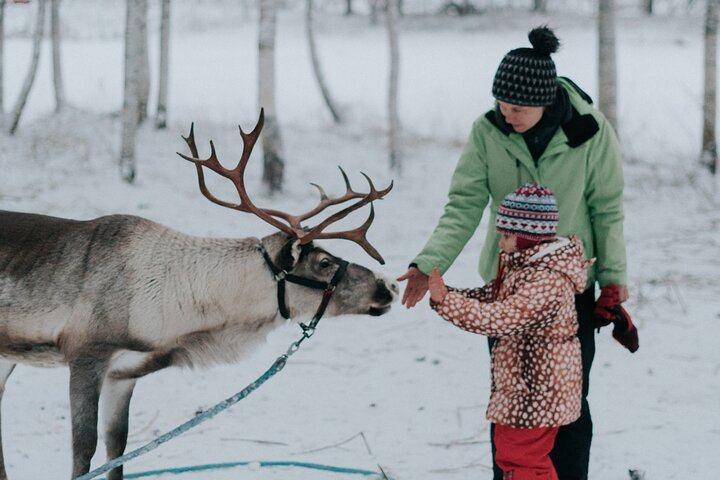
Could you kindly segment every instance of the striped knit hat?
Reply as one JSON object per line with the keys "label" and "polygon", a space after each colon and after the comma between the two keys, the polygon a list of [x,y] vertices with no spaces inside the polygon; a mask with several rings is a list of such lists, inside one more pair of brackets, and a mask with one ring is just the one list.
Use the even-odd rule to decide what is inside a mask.
{"label": "striped knit hat", "polygon": [[520,238],[537,242],[555,238],[559,217],[556,199],[553,193],[546,187],[530,181],[506,196],[501,203],[496,218],[496,230],[503,234],[514,235]]}
{"label": "striped knit hat", "polygon": [[528,36],[533,48],[519,48],[509,51],[502,60],[495,75],[492,90],[493,97],[501,101],[520,106],[545,106],[552,105],[556,98],[557,86],[557,77],[555,65],[550,55],[558,50],[560,43],[552,30],[544,26],[533,29]]}

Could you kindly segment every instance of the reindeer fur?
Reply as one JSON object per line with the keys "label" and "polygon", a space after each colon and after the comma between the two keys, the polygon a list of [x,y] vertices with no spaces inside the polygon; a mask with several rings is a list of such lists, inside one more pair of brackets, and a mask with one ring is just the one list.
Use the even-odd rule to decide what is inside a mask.
{"label": "reindeer fur", "polygon": [[[127,442],[129,405],[136,379],[169,366],[201,367],[238,361],[285,320],[278,313],[275,280],[256,247],[262,243],[277,265],[297,275],[328,282],[337,265],[321,260],[336,258],[312,244],[303,245],[284,232],[262,238],[222,239],[191,237],[144,218],[125,215],[105,216],[86,222],[33,214],[0,211],[0,401],[8,378],[17,362],[38,366],[69,366],[73,462],[72,478],[87,472],[97,444],[98,405],[101,400],[107,414],[104,426],[108,460],[123,454]],[[350,264],[329,305],[325,315],[385,313],[396,298],[397,285],[360,265]],[[310,316],[318,306],[323,292],[289,284],[287,288],[287,303],[294,319]],[[109,480],[122,480],[122,466],[110,472]],[[7,479],[0,445],[0,480]]]}

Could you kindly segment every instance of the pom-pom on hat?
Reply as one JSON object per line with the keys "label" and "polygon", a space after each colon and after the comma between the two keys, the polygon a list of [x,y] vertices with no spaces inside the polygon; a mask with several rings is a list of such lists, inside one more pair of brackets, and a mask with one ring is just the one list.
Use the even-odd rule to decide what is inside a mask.
{"label": "pom-pom on hat", "polygon": [[515,105],[526,106],[547,106],[553,104],[556,98],[557,90],[557,75],[555,65],[550,56],[559,49],[560,43],[552,30],[546,26],[541,26],[530,31],[528,35],[532,48],[519,48],[509,51],[502,60],[496,72],[493,83],[492,94],[498,100]]}
{"label": "pom-pom on hat", "polygon": [[525,184],[506,196],[501,203],[496,218],[496,228],[498,232],[537,242],[556,238],[559,215],[556,199],[553,193],[547,187],[530,182]]}

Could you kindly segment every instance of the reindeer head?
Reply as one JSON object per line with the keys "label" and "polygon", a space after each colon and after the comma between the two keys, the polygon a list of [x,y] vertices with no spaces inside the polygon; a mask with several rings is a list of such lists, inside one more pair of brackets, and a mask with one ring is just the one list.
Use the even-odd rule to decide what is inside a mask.
{"label": "reindeer head", "polygon": [[[390,279],[361,265],[347,262],[313,243],[301,245],[299,240],[283,232],[279,232],[262,239],[262,243],[271,251],[276,250],[275,245],[281,245],[279,252],[272,260],[279,270],[286,272],[289,278],[311,279],[321,284],[316,287],[316,292],[332,282],[342,264],[347,263],[344,273],[339,277],[331,299],[328,305],[326,315],[333,316],[348,314],[368,314],[374,316],[379,316],[389,311],[392,303],[396,299],[398,290],[397,284]],[[287,286],[288,307],[293,318],[302,314],[315,312],[319,301],[319,295],[306,287],[292,283]]]}
{"label": "reindeer head", "polygon": [[[312,184],[320,191],[320,201],[313,209],[298,215],[292,215],[282,211],[256,207],[250,199],[244,184],[245,169],[264,122],[264,113],[262,109],[258,122],[249,134],[240,129],[243,145],[243,151],[239,162],[235,168],[229,169],[222,166],[217,157],[214,145],[210,140],[211,153],[207,159],[200,159],[194,137],[193,126],[188,137],[184,137],[192,156],[177,154],[195,164],[201,193],[212,202],[225,207],[254,214],[281,231],[262,239],[260,249],[270,270],[278,281],[280,311],[286,318],[298,316],[311,312],[321,296],[328,296],[327,300],[322,301],[322,310],[331,315],[354,314],[381,315],[389,310],[391,304],[397,297],[398,287],[393,281],[360,265],[348,263],[312,243],[320,239],[348,239],[361,246],[371,257],[384,264],[383,258],[367,239],[366,234],[374,218],[373,201],[384,197],[392,189],[393,184],[382,190],[376,189],[371,179],[363,173],[369,184],[369,193],[354,192],[344,171],[340,168],[346,187],[345,195],[333,198],[329,197],[320,185]],[[209,192],[205,181],[203,166],[232,181],[239,195],[240,204],[221,200]],[[369,216],[363,224],[352,230],[325,232],[327,227],[368,204],[370,208]],[[351,203],[312,227],[306,227],[301,224],[331,207],[341,205]],[[291,298],[289,306],[285,304],[285,281],[293,283],[287,296]],[[324,289],[324,293],[311,291]]]}

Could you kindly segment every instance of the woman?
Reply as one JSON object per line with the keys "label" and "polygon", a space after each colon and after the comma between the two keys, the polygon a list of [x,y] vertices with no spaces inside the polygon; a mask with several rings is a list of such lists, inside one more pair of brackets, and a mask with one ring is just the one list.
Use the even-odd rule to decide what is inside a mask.
{"label": "woman", "polygon": [[[585,291],[575,297],[583,366],[583,393],[581,414],[578,420],[559,429],[551,456],[560,480],[587,480],[592,432],[592,423],[588,402],[589,375],[595,350],[594,326],[615,324],[614,337],[632,352],[638,347],[637,332],[621,304],[628,298],[625,247],[623,228],[623,183],[622,161],[615,133],[606,118],[593,107],[590,97],[566,77],[558,77],[551,55],[559,48],[559,42],[551,28],[539,27],[529,33],[532,48],[516,48],[505,55],[496,72],[492,89],[497,105],[474,122],[469,138],[453,175],[444,212],[425,246],[398,281],[408,281],[402,302],[410,309],[428,292],[428,276],[436,265],[441,275],[449,268],[479,225],[486,207],[490,207],[490,225],[494,225],[500,203],[507,194],[529,181],[545,185],[555,193],[560,213],[558,235],[578,234],[587,258],[597,258],[596,264],[588,271],[588,280]],[[482,250],[479,267],[482,278],[487,282],[493,280],[499,249],[499,233],[489,227]],[[601,293],[596,306],[595,283],[601,286]],[[502,480],[502,472],[495,466],[495,480]]]}

